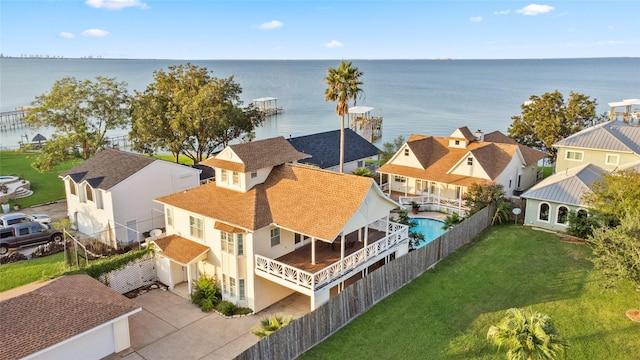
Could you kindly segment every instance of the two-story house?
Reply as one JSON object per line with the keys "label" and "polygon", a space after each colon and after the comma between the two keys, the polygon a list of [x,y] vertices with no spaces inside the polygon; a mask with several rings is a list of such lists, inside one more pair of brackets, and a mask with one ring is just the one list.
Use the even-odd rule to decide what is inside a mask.
{"label": "two-story house", "polygon": [[82,163],[63,173],[59,176],[64,181],[68,215],[73,227],[82,233],[92,236],[110,245],[125,245],[142,240],[140,233],[164,226],[163,207],[153,200],[158,197],[198,186],[200,170],[151,157],[113,149],[104,149]]}
{"label": "two-story house", "polygon": [[474,135],[466,126],[455,130],[449,137],[438,137],[412,134],[408,140],[388,162],[377,170],[380,174],[388,174],[388,182],[384,187],[388,194],[397,196],[402,204],[408,204],[415,201],[429,208],[451,212],[466,213],[467,208],[462,200],[462,196],[468,187],[475,183],[482,184],[495,183],[503,185],[507,196],[516,196],[535,183],[538,177],[537,162],[546,157],[545,153],[519,144],[497,131],[486,135],[479,131]]}
{"label": "two-story house", "polygon": [[158,246],[157,267],[159,280],[172,287],[181,282],[188,282],[190,292],[192,282],[203,274],[215,277],[222,290],[223,298],[239,305],[252,308],[256,312],[296,292],[308,295],[313,310],[356,279],[366,275],[369,271],[408,251],[408,227],[389,221],[389,212],[400,205],[384,195],[373,179],[328,171],[306,165],[292,164],[309,156],[299,152],[283,137],[269,139],[228,146],[213,158],[206,160],[216,169],[215,181],[193,189],[158,198],[158,202],[164,205],[168,235],[155,241]]}

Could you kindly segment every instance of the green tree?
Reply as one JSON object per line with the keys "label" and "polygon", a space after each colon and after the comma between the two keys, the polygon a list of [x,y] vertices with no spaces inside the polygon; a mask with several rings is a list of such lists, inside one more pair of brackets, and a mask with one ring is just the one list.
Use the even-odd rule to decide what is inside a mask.
{"label": "green tree", "polygon": [[568,345],[554,326],[550,317],[546,315],[535,312],[527,312],[521,309],[512,308],[507,311],[507,315],[496,325],[489,328],[487,335],[487,339],[500,348],[507,347],[507,358],[510,360],[533,360],[556,359],[560,354],[564,353]]}
{"label": "green tree", "polygon": [[26,121],[30,126],[41,127],[53,127],[55,131],[43,148],[41,154],[32,165],[36,169],[43,172],[52,170],[55,165],[74,158],[87,159],[107,145],[106,131],[127,127],[129,119],[129,112],[128,108],[129,96],[125,82],[116,82],[114,78],[96,77],[95,81],[87,80],[78,80],[72,77],[65,77],[55,82],[48,93],[37,96],[32,103],[33,108],[29,112]]}
{"label": "green tree", "polygon": [[448,230],[460,223],[464,220],[464,218],[459,216],[458,212],[454,212],[451,214],[446,216],[444,223],[442,227],[443,230]]}
{"label": "green tree", "polygon": [[601,228],[593,229],[593,233],[587,240],[592,247],[594,256],[592,260],[596,268],[602,270],[606,278],[612,281],[616,279],[627,279],[633,281],[636,285],[640,287],[640,209],[636,208],[635,211],[625,214],[620,220],[620,224],[614,227],[608,226]]}
{"label": "green tree", "polygon": [[289,324],[294,318],[290,316],[285,316],[277,314],[270,317],[263,317],[260,322],[260,326],[252,330],[253,334],[261,338],[265,337],[271,334]]}
{"label": "green tree", "polygon": [[467,189],[467,191],[463,194],[462,198],[466,203],[469,208],[469,215],[472,215],[489,205],[494,204],[498,205],[502,200],[505,195],[505,192],[502,185],[494,183],[486,184],[472,183]]}
{"label": "green tree", "polygon": [[593,232],[593,230],[600,227],[600,223],[597,218],[597,217],[593,215],[589,215],[586,210],[573,211],[573,210],[569,212],[567,219],[568,224],[566,232],[570,235],[575,236],[584,239],[588,238]]}
{"label": "green tree", "polygon": [[529,100],[521,106],[522,111],[521,115],[511,116],[513,121],[508,130],[508,135],[521,144],[535,148],[548,153],[552,162],[556,161],[557,151],[552,145],[588,126],[594,125],[598,120],[596,113],[597,100],[590,100],[588,96],[571,92],[567,102],[558,90],[551,93],[546,93],[540,96],[532,95]]}
{"label": "green tree", "polygon": [[393,155],[402,147],[405,142],[405,138],[400,135],[395,139],[391,142],[385,142],[382,147],[381,156],[383,162],[385,163],[390,160]]}
{"label": "green tree", "polygon": [[590,212],[605,225],[616,226],[625,215],[636,209],[640,209],[640,174],[635,170],[631,169],[629,170],[621,170],[611,173],[603,175],[603,180],[594,182],[590,185],[591,191],[586,193],[582,198],[590,207]]}
{"label": "green tree", "polygon": [[496,210],[492,218],[492,222],[491,223],[492,225],[501,224],[509,219],[509,211],[511,207],[511,203],[501,200],[500,200],[495,203],[496,207]]}
{"label": "green tree", "polygon": [[132,122],[130,135],[133,142],[133,148],[138,151],[151,154],[160,149],[169,151],[177,158],[182,153],[197,163],[212,154],[217,148],[227,146],[231,141],[244,136],[250,137],[256,126],[262,125],[264,115],[252,105],[242,107],[243,102],[239,99],[243,89],[234,81],[233,76],[221,79],[212,76],[205,67],[187,64],[169,67],[167,72],[162,70],[154,72],[154,83],[150,84],[143,93],[136,92],[131,106]]}
{"label": "green tree", "polygon": [[352,171],[352,174],[358,176],[368,177],[372,178],[374,177],[374,173],[371,172],[371,170],[365,167],[361,167]]}
{"label": "green tree", "polygon": [[352,62],[346,62],[342,60],[337,68],[329,68],[325,80],[327,87],[325,91],[325,101],[337,102],[336,113],[340,118],[340,149],[339,172],[343,173],[344,157],[344,118],[348,113],[349,108],[348,104],[350,100],[354,100],[354,107],[357,99],[363,91],[360,87],[363,83],[359,80],[363,73],[356,67],[352,66]]}

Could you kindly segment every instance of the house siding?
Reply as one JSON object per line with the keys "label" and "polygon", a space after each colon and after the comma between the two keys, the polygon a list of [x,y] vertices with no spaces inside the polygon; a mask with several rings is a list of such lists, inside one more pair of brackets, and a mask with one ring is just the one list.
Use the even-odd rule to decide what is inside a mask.
{"label": "house siding", "polygon": [[[558,156],[556,162],[556,172],[561,171],[586,164],[591,163],[600,167],[606,170],[612,171],[624,164],[628,164],[633,162],[640,161],[640,155],[633,153],[594,149],[578,148],[558,147]],[[583,157],[582,161],[578,161],[566,159],[566,155],[568,151],[579,151],[583,153]],[[607,164],[606,159],[608,154],[613,155],[619,155],[619,159],[618,164]]]}
{"label": "house siding", "polygon": [[[568,226],[568,222],[564,224],[557,224],[558,214],[558,209],[562,206],[566,207],[569,211],[577,211],[585,207],[558,203],[547,200],[527,199],[526,206],[524,225],[544,228],[556,231],[565,232]],[[545,203],[549,205],[549,220],[547,221],[539,220],[539,209],[541,204]]]}

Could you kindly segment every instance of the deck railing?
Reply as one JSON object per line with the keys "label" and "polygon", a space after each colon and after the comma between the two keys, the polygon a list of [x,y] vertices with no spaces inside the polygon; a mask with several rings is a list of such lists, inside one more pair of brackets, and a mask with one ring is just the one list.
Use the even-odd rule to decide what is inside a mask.
{"label": "deck railing", "polygon": [[400,204],[405,205],[409,205],[415,202],[421,205],[434,205],[448,208],[456,210],[463,213],[463,216],[469,209],[466,204],[466,202],[461,199],[455,199],[440,197],[433,195],[423,195],[421,196],[400,196],[399,199]]}
{"label": "deck railing", "polygon": [[361,266],[366,265],[374,260],[376,261],[396,250],[401,244],[408,241],[408,227],[404,225],[384,220],[379,220],[369,225],[370,228],[381,231],[388,231],[388,235],[381,239],[357,251],[313,274],[270,258],[259,255],[255,255],[256,263],[256,273],[260,273],[275,277],[297,286],[313,291],[317,290],[331,283],[342,276],[355,270],[359,271]]}

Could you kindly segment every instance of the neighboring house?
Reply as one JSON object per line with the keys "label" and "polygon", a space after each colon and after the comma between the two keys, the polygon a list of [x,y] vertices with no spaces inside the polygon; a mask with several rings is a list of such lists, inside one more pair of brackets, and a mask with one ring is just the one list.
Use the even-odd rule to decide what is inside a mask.
{"label": "neighboring house", "polygon": [[150,157],[112,149],[104,149],[91,158],[60,175],[65,184],[68,216],[75,228],[82,233],[93,236],[111,245],[126,244],[141,240],[140,233],[165,226],[162,206],[154,202],[155,198],[198,186],[200,182],[199,177],[200,170],[186,166]]}
{"label": "neighboring house", "polygon": [[[309,164],[324,169],[335,171],[339,171],[340,145],[340,130],[335,130],[326,132],[292,138],[287,139],[294,148],[301,152],[312,156],[299,162]],[[350,173],[358,168],[365,167],[366,160],[378,160],[380,151],[377,147],[349,128],[344,128],[344,173]]]}
{"label": "neighboring house", "polygon": [[478,131],[474,136],[467,127],[458,128],[450,137],[438,137],[412,134],[408,140],[390,160],[377,171],[388,176],[388,183],[383,186],[390,195],[392,191],[398,193],[401,204],[408,204],[413,200],[429,208],[451,212],[455,211],[465,213],[467,209],[461,197],[473,183],[484,184],[495,183],[503,185],[507,196],[516,196],[534,184],[538,177],[537,165],[539,161],[548,155],[544,153],[519,144],[497,131],[486,135]]}
{"label": "neighboring house", "polygon": [[587,128],[554,144],[558,150],[556,164],[556,172],[561,172],[567,169],[591,163],[609,171],[617,169],[623,165],[640,161],[640,127],[621,121],[610,121]]}
{"label": "neighboring house", "polygon": [[252,308],[256,312],[296,292],[309,296],[311,309],[315,309],[350,283],[390,260],[408,252],[408,227],[388,221],[390,212],[400,205],[384,195],[373,179],[328,171],[305,165],[291,163],[309,157],[299,152],[283,137],[229,146],[207,162],[216,169],[215,181],[190,190],[162,197],[156,200],[164,205],[168,235],[155,241],[158,246],[157,267],[159,280],[172,287],[181,282],[188,282],[190,291],[192,282],[204,274],[215,277],[222,291],[223,298],[241,306]]}
{"label": "neighboring house", "polygon": [[582,197],[589,192],[591,184],[595,181],[602,181],[602,176],[609,172],[593,164],[588,164],[558,172],[544,179],[521,195],[526,201],[526,207],[524,225],[540,227],[558,231],[565,231],[568,225],[568,215],[570,211],[575,211],[580,216],[588,216],[588,205],[582,201]]}
{"label": "neighboring house", "polygon": [[0,314],[2,314],[2,346],[0,346],[0,358],[5,360],[18,359],[45,359],[50,360],[61,359],[100,359],[130,347],[129,316],[141,311],[141,307],[134,302],[87,275],[67,275],[58,278],[30,292],[0,301]]}
{"label": "neighboring house", "polygon": [[210,166],[205,165],[201,163],[197,164],[192,165],[193,168],[200,170],[200,176],[199,174],[200,184],[204,184],[210,182],[214,180],[215,173],[214,169]]}

